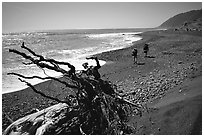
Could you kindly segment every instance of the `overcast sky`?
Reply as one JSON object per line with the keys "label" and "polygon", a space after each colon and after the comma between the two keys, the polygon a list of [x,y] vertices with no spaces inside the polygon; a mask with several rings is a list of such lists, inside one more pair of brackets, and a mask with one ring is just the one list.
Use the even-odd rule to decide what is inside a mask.
{"label": "overcast sky", "polygon": [[100,2],[93,3],[87,2],[83,3],[77,2],[79,3],[63,2],[65,3],[57,2],[49,3],[47,2],[43,3],[39,2],[35,3],[34,2],[22,3],[10,3],[2,2],[2,33],[13,32],[26,31],[58,29],[76,29],[95,28],[99,29],[104,28],[145,28],[156,27],[158,26],[171,17],[177,14],[188,11],[202,8],[202,2],[193,3],[163,2],[165,3],[147,2],[141,3],[137,2],[127,3],[122,2],[108,3],[98,3]]}

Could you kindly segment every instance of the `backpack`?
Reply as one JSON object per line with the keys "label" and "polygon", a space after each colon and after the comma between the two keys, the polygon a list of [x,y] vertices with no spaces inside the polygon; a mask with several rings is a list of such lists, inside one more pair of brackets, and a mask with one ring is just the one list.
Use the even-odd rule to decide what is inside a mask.
{"label": "backpack", "polygon": [[132,56],[137,56],[137,49],[133,49],[132,54]]}
{"label": "backpack", "polygon": [[143,50],[144,50],[148,51],[149,49],[148,44],[145,44]]}

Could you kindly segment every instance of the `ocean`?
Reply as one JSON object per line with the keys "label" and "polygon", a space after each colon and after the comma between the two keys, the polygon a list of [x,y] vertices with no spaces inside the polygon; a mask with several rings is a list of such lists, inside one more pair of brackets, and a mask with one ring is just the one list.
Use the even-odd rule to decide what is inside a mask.
{"label": "ocean", "polygon": [[[42,55],[47,58],[52,58],[59,61],[63,61],[68,62],[75,66],[77,70],[83,69],[81,65],[85,62],[87,62],[91,65],[95,65],[95,61],[87,60],[85,58],[92,55],[103,52],[113,50],[124,48],[133,45],[132,41],[133,42],[142,39],[138,34],[142,31],[133,30],[106,30],[100,29],[102,30],[61,30],[29,32],[12,33],[2,34],[2,94],[10,92],[18,91],[27,87],[25,84],[19,81],[17,76],[6,75],[8,73],[13,72],[21,74],[27,76],[35,76],[33,75],[44,77],[47,75],[50,76],[59,77],[63,74],[47,70],[46,71],[46,75],[41,69],[34,65],[25,65],[21,62],[29,62],[19,55],[11,53],[7,50],[12,49],[16,49],[23,52],[28,53],[26,50],[20,47],[23,41],[25,45],[33,50],[38,54]],[[29,82],[33,85],[44,81],[37,79],[27,80]],[[103,65],[107,62],[100,59],[100,64]],[[60,66],[67,70],[67,66]]]}

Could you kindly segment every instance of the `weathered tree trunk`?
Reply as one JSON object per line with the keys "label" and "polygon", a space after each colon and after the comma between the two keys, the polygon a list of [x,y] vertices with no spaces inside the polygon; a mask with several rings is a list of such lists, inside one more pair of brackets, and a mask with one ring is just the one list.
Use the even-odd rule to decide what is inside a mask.
{"label": "weathered tree trunk", "polygon": [[11,124],[3,133],[5,135],[44,135],[48,134],[55,135],[64,135],[69,134],[73,135],[75,134],[79,135],[92,134],[121,134],[125,133],[128,127],[123,121],[125,117],[124,105],[120,105],[120,101],[116,101],[113,97],[105,94],[100,98],[96,99],[91,103],[85,104],[85,106],[81,108],[77,106],[75,107],[71,107],[65,103],[60,103],[32,114],[31,114],[19,119]]}
{"label": "weathered tree trunk", "polygon": [[[58,104],[57,104],[48,108],[44,109],[40,111],[29,115],[19,119],[10,125],[3,133],[5,135],[41,135],[45,134],[58,133],[62,132],[63,128],[63,126],[69,119],[67,118],[71,118],[74,117],[74,113],[73,112],[71,117],[71,111],[73,111],[73,108],[69,108],[69,106],[65,103],[60,103]],[[68,112],[70,116],[67,116]]]}

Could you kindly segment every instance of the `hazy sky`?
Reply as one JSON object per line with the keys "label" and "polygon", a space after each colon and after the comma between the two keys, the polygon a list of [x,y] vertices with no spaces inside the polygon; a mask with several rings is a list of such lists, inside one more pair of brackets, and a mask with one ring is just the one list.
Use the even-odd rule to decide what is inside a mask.
{"label": "hazy sky", "polygon": [[54,2],[50,3],[46,2],[43,3],[39,2],[36,3],[32,2],[25,3],[20,3],[2,2],[2,32],[4,33],[8,32],[25,31],[39,30],[60,29],[69,29],[92,28],[143,28],[156,27],[171,17],[177,14],[188,11],[202,8],[202,2],[189,3],[167,2],[162,3],[150,2],[138,3],[140,2],[124,3],[125,2],[103,3],[98,2],[94,3],[86,2],[82,3],[78,2],[77,3],[65,2]]}

